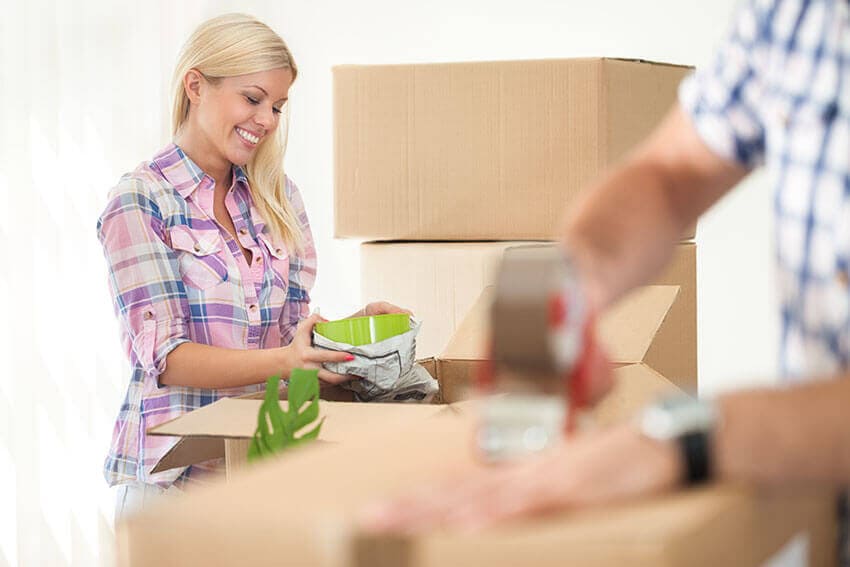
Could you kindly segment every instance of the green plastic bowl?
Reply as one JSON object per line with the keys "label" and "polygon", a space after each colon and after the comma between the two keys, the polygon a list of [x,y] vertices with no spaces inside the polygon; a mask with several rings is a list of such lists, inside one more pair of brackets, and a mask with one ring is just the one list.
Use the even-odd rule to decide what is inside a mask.
{"label": "green plastic bowl", "polygon": [[346,319],[341,320],[315,323],[315,332],[335,342],[358,346],[379,342],[404,333],[410,330],[410,319],[408,314],[404,313],[397,314],[387,314]]}

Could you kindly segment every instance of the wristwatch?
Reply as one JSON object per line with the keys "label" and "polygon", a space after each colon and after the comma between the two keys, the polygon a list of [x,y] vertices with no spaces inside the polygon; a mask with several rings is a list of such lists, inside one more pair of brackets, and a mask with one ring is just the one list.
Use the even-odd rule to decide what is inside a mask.
{"label": "wristwatch", "polygon": [[708,401],[699,400],[683,394],[662,399],[645,408],[641,414],[639,426],[642,433],[649,438],[661,441],[675,441],[679,448],[683,465],[683,482],[689,486],[710,480],[712,473],[712,456],[711,451],[712,435],[716,428],[719,418],[716,405]]}

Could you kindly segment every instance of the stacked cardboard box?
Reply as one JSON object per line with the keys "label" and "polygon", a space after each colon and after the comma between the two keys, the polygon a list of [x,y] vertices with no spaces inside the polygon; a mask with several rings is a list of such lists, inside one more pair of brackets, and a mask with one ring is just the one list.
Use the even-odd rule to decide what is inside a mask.
{"label": "stacked cardboard box", "polygon": [[[504,250],[523,242],[393,243],[368,242],[361,246],[361,290],[364,301],[385,300],[407,307],[424,320],[417,341],[418,357],[442,357],[461,323],[486,287],[494,284],[497,268]],[[671,261],[654,283],[679,286],[680,292],[644,358],[650,365],[682,389],[695,392],[697,386],[696,243],[684,242],[677,246]]]}
{"label": "stacked cardboard box", "polygon": [[[335,109],[335,236],[371,240],[361,247],[361,288],[363,301],[385,300],[410,308],[424,321],[417,343],[417,356],[442,358],[452,336],[485,287],[492,284],[504,249],[531,240],[550,240],[557,236],[557,222],[584,187],[650,132],[674,102],[678,83],[688,71],[687,67],[630,60],[596,58],[559,60],[380,66],[344,66],[334,69]],[[680,286],[680,292],[665,324],[642,359],[684,390],[696,391],[696,250],[693,228],[686,233],[667,270],[656,283]]]}

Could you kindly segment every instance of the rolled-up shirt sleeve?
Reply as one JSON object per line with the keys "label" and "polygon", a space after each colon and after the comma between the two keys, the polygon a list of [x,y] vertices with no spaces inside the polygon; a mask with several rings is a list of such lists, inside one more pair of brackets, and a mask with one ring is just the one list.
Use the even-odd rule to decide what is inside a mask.
{"label": "rolled-up shirt sleeve", "polygon": [[147,376],[156,378],[165,371],[167,355],[180,344],[188,342],[187,327],[189,308],[176,254],[167,244],[162,213],[142,180],[125,179],[111,191],[108,204],[97,224],[98,237],[102,245],[109,270],[109,283],[113,296],[113,305],[122,327],[123,335],[129,343],[131,363],[141,366]]}
{"label": "rolled-up shirt sleeve", "polygon": [[760,107],[770,45],[771,25],[774,3],[763,0],[744,0],[737,10],[730,29],[706,65],[700,67],[682,82],[679,91],[679,102],[684,111],[690,118],[699,135],[710,149],[722,158],[736,162],[750,170],[764,163],[765,147],[765,132]]}
{"label": "rolled-up shirt sleeve", "polygon": [[282,310],[280,322],[281,342],[283,346],[288,345],[293,338],[298,322],[309,315],[310,292],[315,282],[317,270],[317,256],[313,238],[306,210],[300,193],[297,187],[288,177],[286,183],[286,193],[295,216],[298,220],[303,239],[303,246],[300,252],[291,251],[289,267],[289,274],[286,300]]}

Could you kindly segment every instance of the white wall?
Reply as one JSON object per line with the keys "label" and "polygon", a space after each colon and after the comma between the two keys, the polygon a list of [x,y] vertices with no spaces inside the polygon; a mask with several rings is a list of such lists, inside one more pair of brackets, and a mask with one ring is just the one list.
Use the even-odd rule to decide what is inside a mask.
{"label": "white wall", "polygon": [[[358,307],[357,243],[332,240],[332,119],[331,66],[346,63],[385,63],[599,56],[631,57],[682,63],[702,62],[724,29],[733,1],[703,2],[697,0],[495,1],[433,0],[415,3],[396,0],[327,1],[261,0],[194,2],[153,0],[119,5],[108,0],[67,3],[56,0],[32,0],[5,7],[0,29],[0,244],[0,503],[0,565],[94,565],[110,541],[112,498],[101,480],[100,466],[126,379],[106,286],[103,260],[94,236],[94,223],[110,184],[167,142],[168,81],[178,47],[200,20],[228,10],[246,11],[265,19],[287,39],[302,71],[292,94],[292,122],[287,168],[304,193],[319,248],[321,273],[313,297],[326,316],[344,315]],[[699,353],[702,390],[710,393],[754,376],[768,378],[774,370],[776,325],[771,288],[770,198],[766,180],[757,177],[716,208],[699,226]]]}

